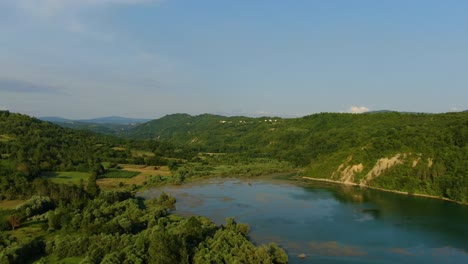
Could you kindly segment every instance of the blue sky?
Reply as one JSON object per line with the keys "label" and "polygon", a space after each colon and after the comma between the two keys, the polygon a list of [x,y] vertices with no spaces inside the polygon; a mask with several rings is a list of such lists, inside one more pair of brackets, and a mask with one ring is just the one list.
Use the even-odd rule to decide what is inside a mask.
{"label": "blue sky", "polygon": [[0,108],[37,116],[61,116],[69,118],[85,118],[113,115],[154,118],[173,113],[300,116],[320,112],[354,112],[386,109],[403,111],[442,112],[468,110],[468,1],[396,0],[290,0],[6,0],[0,2]]}

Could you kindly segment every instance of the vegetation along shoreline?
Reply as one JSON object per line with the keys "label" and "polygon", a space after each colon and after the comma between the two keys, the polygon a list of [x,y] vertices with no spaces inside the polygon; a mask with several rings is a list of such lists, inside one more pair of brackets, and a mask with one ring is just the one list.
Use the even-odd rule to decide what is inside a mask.
{"label": "vegetation along shoreline", "polygon": [[400,191],[387,189],[376,187],[371,186],[363,184],[359,184],[350,182],[337,181],[323,178],[316,178],[304,176],[300,178],[307,180],[317,181],[324,182],[332,183],[342,185],[352,186],[371,189],[381,191],[399,194],[404,195],[422,197],[435,199],[456,203],[462,205],[468,206],[468,203],[464,203],[459,201],[454,200],[439,196],[435,196],[431,195],[415,193]]}

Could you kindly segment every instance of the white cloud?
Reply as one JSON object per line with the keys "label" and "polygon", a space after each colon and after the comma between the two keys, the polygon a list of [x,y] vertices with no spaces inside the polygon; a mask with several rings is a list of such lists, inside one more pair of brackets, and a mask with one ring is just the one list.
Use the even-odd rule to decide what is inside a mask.
{"label": "white cloud", "polygon": [[368,112],[370,109],[368,107],[362,106],[351,106],[348,111],[349,112],[354,113],[358,114],[356,113],[361,113]]}
{"label": "white cloud", "polygon": [[[91,9],[103,9],[115,6],[129,6],[133,5],[158,4],[166,0],[0,0],[0,8],[12,8],[17,10],[25,16],[33,19],[34,23],[43,23],[57,25],[67,31],[73,33],[88,37],[94,38],[99,40],[110,41],[115,38],[110,32],[104,32],[95,26],[89,26],[83,16],[83,14]],[[19,20],[20,23],[25,20]]]}
{"label": "white cloud", "polygon": [[151,3],[159,3],[164,0],[7,0],[10,5],[15,6],[34,16],[45,17],[45,18],[54,16],[65,11],[73,11],[75,12],[81,8],[101,6],[120,5],[135,5]]}
{"label": "white cloud", "polygon": [[5,111],[10,109],[8,107],[4,105],[0,105],[0,111]]}

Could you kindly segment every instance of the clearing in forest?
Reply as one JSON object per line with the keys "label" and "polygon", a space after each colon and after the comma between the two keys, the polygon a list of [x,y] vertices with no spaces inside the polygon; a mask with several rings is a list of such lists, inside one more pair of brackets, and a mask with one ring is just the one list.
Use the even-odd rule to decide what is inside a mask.
{"label": "clearing in forest", "polygon": [[1,201],[0,202],[0,209],[5,209],[5,210],[9,209],[13,209],[17,207],[19,205],[25,202],[25,200],[3,200]]}
{"label": "clearing in forest", "polygon": [[97,184],[101,187],[105,189],[115,189],[124,188],[125,186],[132,185],[141,186],[146,182],[148,177],[153,176],[159,176],[166,177],[171,176],[171,172],[167,166],[152,166],[129,164],[120,164],[118,165],[123,171],[138,172],[139,174],[133,177],[129,178],[105,178],[97,180]]}
{"label": "clearing in forest", "polygon": [[52,171],[50,172],[46,172],[42,173],[42,176],[47,178],[51,180],[52,182],[60,184],[80,184],[81,182],[86,183],[89,177],[90,173],[88,172],[76,172],[72,171],[62,172],[56,172]]}

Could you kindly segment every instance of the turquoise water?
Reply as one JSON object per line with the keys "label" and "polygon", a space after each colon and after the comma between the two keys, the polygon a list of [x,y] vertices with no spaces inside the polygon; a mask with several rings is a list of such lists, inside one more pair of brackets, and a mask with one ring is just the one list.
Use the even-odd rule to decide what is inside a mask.
{"label": "turquoise water", "polygon": [[[177,197],[176,213],[183,215],[201,215],[209,217],[218,224],[223,224],[226,217],[235,217],[236,221],[248,223],[251,229],[250,237],[257,244],[275,242],[287,250],[291,263],[468,263],[468,207],[440,200],[402,195],[378,191],[318,182],[310,182],[304,185],[295,185],[290,182],[262,179],[252,180],[218,178],[179,186],[169,186],[148,190],[140,195],[146,198],[158,196],[162,191]],[[306,254],[306,259],[300,259],[296,256]]]}

